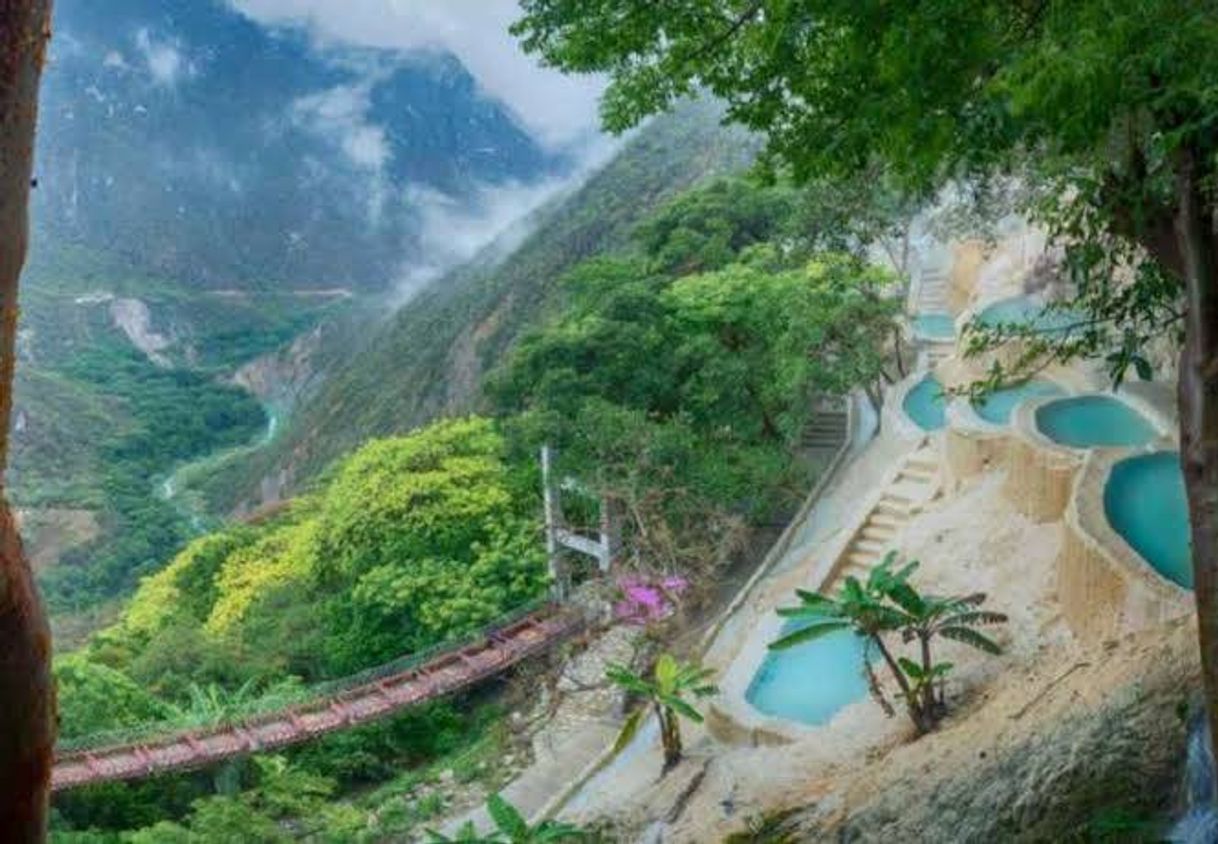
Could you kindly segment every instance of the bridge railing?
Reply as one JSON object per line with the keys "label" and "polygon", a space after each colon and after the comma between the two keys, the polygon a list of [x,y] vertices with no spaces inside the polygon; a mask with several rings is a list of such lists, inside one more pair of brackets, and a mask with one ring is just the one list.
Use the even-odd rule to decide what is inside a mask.
{"label": "bridge railing", "polygon": [[522,605],[470,632],[350,675],[283,692],[264,695],[217,717],[186,717],[147,723],[93,733],[59,741],[55,751],[57,757],[77,755],[104,748],[150,743],[170,739],[197,731],[222,729],[227,726],[248,726],[262,720],[319,704],[339,697],[346,692],[410,671],[444,655],[485,642],[496,632],[507,628],[553,605],[546,596]]}

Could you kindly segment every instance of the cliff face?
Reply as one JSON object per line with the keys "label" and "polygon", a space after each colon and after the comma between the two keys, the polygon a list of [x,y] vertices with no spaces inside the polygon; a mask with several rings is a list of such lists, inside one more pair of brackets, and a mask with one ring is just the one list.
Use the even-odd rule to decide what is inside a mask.
{"label": "cliff face", "polygon": [[[941,732],[897,749],[817,801],[796,807],[777,835],[793,835],[791,840],[861,842],[1051,842],[1095,840],[1117,818],[1168,818],[1178,797],[1186,751],[1188,712],[1199,678],[1193,625],[1179,621],[1156,630],[1106,642],[1094,649],[1050,653],[1035,671],[1008,676],[976,709],[956,715]],[[1162,830],[1142,827],[1116,832],[1111,840],[1158,840]]]}
{"label": "cliff face", "polygon": [[268,479],[278,494],[315,475],[334,459],[369,438],[410,430],[439,416],[465,414],[479,407],[482,380],[523,332],[543,318],[561,293],[560,278],[581,259],[625,245],[636,223],[659,203],[704,177],[738,170],[751,162],[756,143],[739,132],[724,130],[719,124],[720,112],[713,106],[698,103],[643,129],[610,161],[573,192],[536,212],[532,233],[505,257],[502,243],[492,244],[476,259],[439,280],[350,346],[355,352],[334,361],[324,382],[301,405],[275,443],[243,468],[243,476],[224,479],[233,503],[259,504]]}

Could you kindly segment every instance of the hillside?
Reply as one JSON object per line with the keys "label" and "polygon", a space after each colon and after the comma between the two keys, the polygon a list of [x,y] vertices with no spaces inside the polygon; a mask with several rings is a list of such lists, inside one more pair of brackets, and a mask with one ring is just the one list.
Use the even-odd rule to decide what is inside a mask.
{"label": "hillside", "polygon": [[480,407],[480,378],[527,328],[556,306],[561,275],[585,257],[623,246],[636,225],[662,202],[701,179],[742,169],[751,159],[756,146],[743,132],[721,128],[718,107],[698,103],[646,126],[578,190],[538,212],[532,233],[505,258],[501,246],[493,245],[479,258],[439,281],[390,318],[350,359],[343,363],[291,421],[284,435],[263,453],[211,478],[209,497],[219,510],[275,499],[313,477],[331,461],[368,437],[409,430],[439,415],[465,412]]}
{"label": "hillside", "polygon": [[180,3],[169,0],[65,0],[56,7],[58,29],[43,94],[34,213],[39,231],[126,256],[141,267],[211,287],[340,287],[383,289],[422,254],[426,216],[436,203],[472,208],[487,186],[533,182],[563,169],[563,156],[543,149],[501,104],[483,97],[469,73],[450,55],[317,46],[303,30],[263,28],[220,0]]}
{"label": "hillside", "polygon": [[[370,315],[428,276],[420,268],[445,268],[464,252],[436,236],[437,225],[465,225],[479,231],[500,223],[484,216],[507,198],[539,196],[568,174],[576,152],[547,148],[523,127],[509,107],[488,97],[459,60],[443,52],[353,48],[322,42],[300,27],[267,28],[221,0],[182,3],[169,0],[64,0],[56,6],[57,25],[40,111],[30,264],[23,280],[20,356],[8,484],[50,604],[60,622],[110,602],[175,553],[207,520],[177,483],[181,468],[262,442],[329,365],[348,351]],[[291,374],[274,365],[280,351],[294,361]]]}

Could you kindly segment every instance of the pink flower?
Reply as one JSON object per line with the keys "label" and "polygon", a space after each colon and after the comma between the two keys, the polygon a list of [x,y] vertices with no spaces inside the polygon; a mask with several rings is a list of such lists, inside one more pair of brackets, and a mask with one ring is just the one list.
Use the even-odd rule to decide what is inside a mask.
{"label": "pink flower", "polygon": [[615,604],[614,611],[617,618],[624,622],[642,625],[661,620],[671,615],[675,609],[676,599],[688,586],[688,581],[681,577],[669,576],[653,582],[638,575],[627,575],[619,580],[618,585],[624,599]]}

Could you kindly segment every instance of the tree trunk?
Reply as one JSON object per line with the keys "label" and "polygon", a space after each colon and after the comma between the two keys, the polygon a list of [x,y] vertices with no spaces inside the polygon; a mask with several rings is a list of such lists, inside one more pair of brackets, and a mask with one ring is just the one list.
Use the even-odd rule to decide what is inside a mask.
{"label": "tree trunk", "polygon": [[[922,691],[922,704],[923,712],[928,720],[934,719],[938,715],[933,684],[928,678]],[[923,669],[929,679],[932,666],[932,659],[929,635],[919,634],[919,639]]]}
{"label": "tree trunk", "polygon": [[918,701],[908,683],[907,678],[879,635],[872,634],[871,638],[890,669],[899,687],[906,704],[907,711],[917,730],[920,735],[929,732],[929,727],[920,709]]}
{"label": "tree trunk", "polygon": [[1218,241],[1215,231],[1215,207],[1210,198],[1208,156],[1186,148],[1177,158],[1177,203],[1175,227],[1186,294],[1185,341],[1180,360],[1178,387],[1181,465],[1187,492],[1191,531],[1193,572],[1205,705],[1213,739],[1218,737]]}
{"label": "tree trunk", "polygon": [[676,713],[663,707],[659,707],[658,715],[660,723],[662,744],[664,758],[662,775],[666,774],[681,761],[683,750]]}
{"label": "tree trunk", "polygon": [[[54,741],[54,691],[50,668],[50,633],[12,514],[0,485],[0,699],[4,718],[0,719],[0,829],[6,842],[39,842],[46,838],[49,789]],[[50,27],[50,0],[0,0],[0,39],[3,43],[0,58],[0,470],[6,464],[15,357],[19,279],[26,255],[28,236],[28,210],[38,89]]]}

